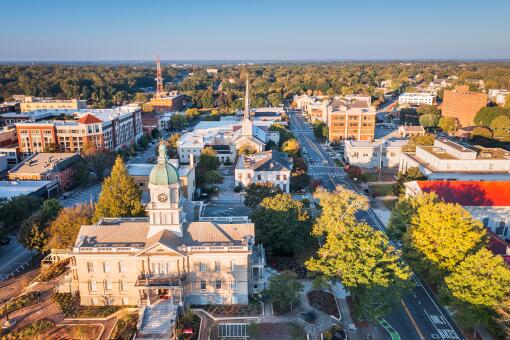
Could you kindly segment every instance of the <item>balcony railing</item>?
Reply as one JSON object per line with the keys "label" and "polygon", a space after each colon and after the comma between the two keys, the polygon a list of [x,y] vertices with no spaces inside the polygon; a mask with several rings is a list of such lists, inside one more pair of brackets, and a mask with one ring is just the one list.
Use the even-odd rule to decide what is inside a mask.
{"label": "balcony railing", "polygon": [[139,274],[136,286],[181,286],[186,277],[186,273],[178,273],[176,274]]}

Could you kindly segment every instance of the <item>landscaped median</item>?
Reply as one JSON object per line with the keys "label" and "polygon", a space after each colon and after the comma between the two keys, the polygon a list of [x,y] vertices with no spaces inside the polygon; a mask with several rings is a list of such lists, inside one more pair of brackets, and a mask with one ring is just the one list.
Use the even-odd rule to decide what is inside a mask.
{"label": "landscaped median", "polygon": [[28,339],[39,338],[49,330],[55,326],[53,322],[47,319],[43,319],[34,322],[22,327],[15,330],[2,336],[2,339],[10,340],[19,339]]}
{"label": "landscaped median", "polygon": [[[34,304],[38,303],[38,294],[35,292],[31,292],[29,293],[23,294],[16,297],[7,303],[7,307],[8,313],[11,313],[21,309],[24,308],[28,307]],[[0,316],[5,317],[5,313],[4,308],[1,308],[0,312]]]}

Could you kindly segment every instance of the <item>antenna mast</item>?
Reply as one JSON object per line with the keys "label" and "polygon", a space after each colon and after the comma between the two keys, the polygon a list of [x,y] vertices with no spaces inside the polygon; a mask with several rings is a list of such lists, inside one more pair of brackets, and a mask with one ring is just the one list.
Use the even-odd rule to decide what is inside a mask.
{"label": "antenna mast", "polygon": [[164,91],[163,86],[163,79],[161,73],[161,71],[160,58],[158,54],[156,61],[157,71],[157,75],[155,79],[156,81],[156,94],[157,94],[161,95]]}

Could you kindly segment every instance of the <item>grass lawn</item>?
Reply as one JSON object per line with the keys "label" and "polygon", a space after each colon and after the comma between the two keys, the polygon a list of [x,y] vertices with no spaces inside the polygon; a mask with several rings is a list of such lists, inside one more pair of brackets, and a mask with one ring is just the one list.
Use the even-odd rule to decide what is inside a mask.
{"label": "grass lawn", "polygon": [[378,197],[383,196],[393,195],[393,185],[391,184],[379,184],[375,185],[369,185],[369,189],[371,194],[374,196]]}
{"label": "grass lawn", "polygon": [[363,177],[364,176],[366,181],[369,182],[375,182],[379,180],[379,175],[378,173],[374,173],[366,172],[368,173],[363,173]]}
{"label": "grass lawn", "polygon": [[395,206],[398,200],[396,199],[392,199],[390,200],[382,200],[382,202],[385,206],[387,209],[392,210]]}
{"label": "grass lawn", "polygon": [[[101,327],[97,325],[66,325],[64,326],[60,326],[54,327],[44,334],[43,339],[97,339],[101,331]],[[118,339],[124,339],[123,337]]]}

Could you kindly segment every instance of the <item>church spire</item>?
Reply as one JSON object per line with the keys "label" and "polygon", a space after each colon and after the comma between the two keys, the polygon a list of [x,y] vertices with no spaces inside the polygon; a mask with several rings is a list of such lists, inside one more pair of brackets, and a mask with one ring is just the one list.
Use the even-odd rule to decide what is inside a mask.
{"label": "church spire", "polygon": [[245,106],[244,115],[244,119],[250,119],[250,110],[251,110],[250,106],[249,87],[249,77],[247,74],[246,79],[245,98]]}

